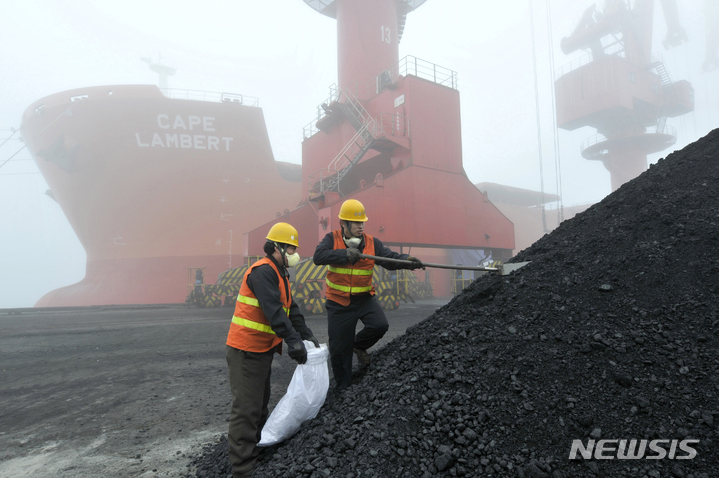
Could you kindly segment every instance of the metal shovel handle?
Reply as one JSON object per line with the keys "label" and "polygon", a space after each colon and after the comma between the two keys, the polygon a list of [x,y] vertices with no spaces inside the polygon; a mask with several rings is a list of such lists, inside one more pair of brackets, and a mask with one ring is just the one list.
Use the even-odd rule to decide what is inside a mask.
{"label": "metal shovel handle", "polygon": [[[497,272],[501,270],[498,268],[469,266],[453,265],[441,264],[422,262],[423,266],[427,267],[444,269],[461,270],[483,271],[490,272]],[[382,257],[360,253],[360,257],[362,258],[374,260],[380,262],[387,262],[408,265],[412,264],[412,261]]]}

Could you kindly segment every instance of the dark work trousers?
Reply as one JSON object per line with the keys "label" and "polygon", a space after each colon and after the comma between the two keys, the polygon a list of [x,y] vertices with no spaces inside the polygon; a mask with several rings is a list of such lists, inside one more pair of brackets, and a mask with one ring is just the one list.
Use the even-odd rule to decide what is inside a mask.
{"label": "dark work trousers", "polygon": [[275,349],[262,353],[249,352],[226,346],[226,358],[229,370],[229,378],[232,396],[232,402],[228,434],[229,452],[229,460],[232,466],[233,478],[245,478],[251,476],[261,450],[255,445],[260,441],[261,431],[268,417],[268,405],[270,394],[270,385],[271,367]]}
{"label": "dark work trousers", "polygon": [[[388,323],[382,308],[374,297],[368,294],[360,297],[353,296],[349,306],[343,306],[331,300],[326,301],[329,341],[330,361],[338,390],[342,390],[351,385],[352,371],[353,347],[366,350],[378,342],[388,330]],[[362,321],[364,328],[354,336],[358,320]]]}

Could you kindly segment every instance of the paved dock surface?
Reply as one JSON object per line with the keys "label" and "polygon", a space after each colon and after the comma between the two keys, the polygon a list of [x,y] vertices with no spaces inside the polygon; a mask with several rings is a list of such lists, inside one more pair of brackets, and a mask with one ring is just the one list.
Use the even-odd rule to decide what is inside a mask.
{"label": "paved dock surface", "polygon": [[[0,309],[0,478],[42,477],[175,477],[184,471],[191,455],[226,431],[230,396],[224,350],[232,308],[201,309],[184,305],[122,306],[45,309]],[[376,347],[382,346],[431,314],[450,299],[440,298],[404,304],[398,309],[386,312],[390,326],[389,332]],[[283,395],[296,365],[285,356],[276,356],[273,363],[272,408]],[[307,315],[306,320],[320,342],[327,342],[326,315]]]}

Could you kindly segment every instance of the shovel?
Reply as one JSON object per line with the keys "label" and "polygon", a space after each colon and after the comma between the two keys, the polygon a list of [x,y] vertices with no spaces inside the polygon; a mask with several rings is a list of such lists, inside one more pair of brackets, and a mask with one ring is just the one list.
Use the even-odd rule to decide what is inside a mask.
{"label": "shovel", "polygon": [[[508,264],[504,264],[498,267],[485,267],[469,266],[453,265],[430,263],[422,262],[423,266],[427,267],[436,268],[458,270],[484,271],[487,272],[498,272],[502,275],[506,275],[515,270],[520,268],[529,263],[530,262],[525,262]],[[360,257],[376,261],[393,263],[405,265],[411,265],[412,261],[381,257],[377,256],[360,253]]]}

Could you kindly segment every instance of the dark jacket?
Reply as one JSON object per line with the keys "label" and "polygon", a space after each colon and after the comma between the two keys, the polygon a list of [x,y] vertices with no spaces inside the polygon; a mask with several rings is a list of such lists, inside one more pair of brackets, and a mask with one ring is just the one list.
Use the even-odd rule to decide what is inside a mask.
{"label": "dark jacket", "polygon": [[[257,298],[264,314],[276,335],[286,341],[289,346],[302,339],[307,339],[313,335],[311,331],[306,325],[305,320],[294,300],[292,300],[288,317],[283,308],[280,293],[280,286],[277,274],[270,265],[264,264],[254,269],[247,277],[247,285]],[[289,274],[286,268],[276,262],[273,256],[268,256],[278,268],[284,279],[283,287],[287,289],[289,296],[290,288],[288,278]]]}

